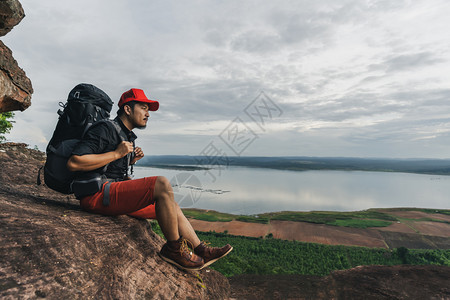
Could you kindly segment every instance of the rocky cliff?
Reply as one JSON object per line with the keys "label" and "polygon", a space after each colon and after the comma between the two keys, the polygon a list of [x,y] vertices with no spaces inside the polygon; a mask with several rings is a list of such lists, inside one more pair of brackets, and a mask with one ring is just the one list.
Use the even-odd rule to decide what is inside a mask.
{"label": "rocky cliff", "polygon": [[[13,58],[11,50],[0,40],[0,113],[10,111],[18,110],[23,111],[31,105],[31,95],[33,92],[31,81],[27,78],[25,73],[18,65],[17,61]],[[19,1],[15,0],[2,0],[0,3],[0,36],[4,36],[6,34],[23,19],[25,15],[22,7]]]}
{"label": "rocky cliff", "polygon": [[[60,299],[211,299],[221,299],[228,298],[230,287],[227,279],[219,273],[209,269],[191,273],[181,271],[161,260],[157,253],[165,241],[152,231],[147,221],[134,219],[126,216],[108,217],[91,214],[81,211],[76,199],[52,191],[44,186],[36,186],[36,175],[45,158],[43,153],[30,149],[24,144],[5,143],[0,145],[0,299],[33,299],[37,298]],[[30,99],[33,92],[31,83],[12,55],[11,50],[0,41],[0,112],[24,110],[31,105]],[[0,0],[0,36],[5,35],[25,17],[21,4],[17,0]]]}
{"label": "rocky cliff", "polygon": [[227,279],[219,273],[209,269],[191,273],[181,271],[160,259],[157,253],[163,244],[164,240],[152,231],[148,222],[126,216],[108,217],[86,213],[79,208],[78,201],[72,197],[56,193],[45,187],[36,185],[36,177],[38,169],[44,158],[41,152],[26,148],[25,144],[4,143],[0,145],[0,299],[24,299],[44,297],[50,299],[191,299],[228,299],[230,287]]}

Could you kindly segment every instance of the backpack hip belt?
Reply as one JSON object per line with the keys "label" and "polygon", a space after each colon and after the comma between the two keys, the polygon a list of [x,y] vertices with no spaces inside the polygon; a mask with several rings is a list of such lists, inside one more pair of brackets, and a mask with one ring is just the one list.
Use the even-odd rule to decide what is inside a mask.
{"label": "backpack hip belt", "polygon": [[76,179],[72,181],[71,185],[71,189],[74,193],[77,199],[81,200],[82,198],[87,196],[92,195],[102,190],[103,184],[109,181],[108,180],[105,175],[99,175],[92,178],[86,179]]}

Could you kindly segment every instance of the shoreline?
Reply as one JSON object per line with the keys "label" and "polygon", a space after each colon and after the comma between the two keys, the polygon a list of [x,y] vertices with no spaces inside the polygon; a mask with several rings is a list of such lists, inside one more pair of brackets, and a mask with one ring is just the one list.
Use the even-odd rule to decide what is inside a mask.
{"label": "shoreline", "polygon": [[151,166],[156,167],[161,164],[166,168],[174,168],[190,166],[202,168],[212,168],[217,167],[226,168],[231,166],[235,166],[251,168],[258,168],[295,171],[321,170],[352,171],[393,172],[435,175],[450,175],[450,159],[422,158],[369,158],[347,157],[310,157],[296,156],[260,157],[247,156],[233,157],[228,157],[226,161],[221,163],[212,163],[203,156],[175,155],[153,155],[146,158],[141,162],[141,166]]}

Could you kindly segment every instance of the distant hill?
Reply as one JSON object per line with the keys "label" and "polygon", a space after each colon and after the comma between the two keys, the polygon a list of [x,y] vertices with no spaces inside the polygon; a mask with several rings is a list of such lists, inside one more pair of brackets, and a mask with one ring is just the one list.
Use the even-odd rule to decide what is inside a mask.
{"label": "distant hill", "polygon": [[314,170],[346,170],[398,172],[444,175],[450,175],[450,159],[398,159],[376,158],[358,158],[336,157],[304,157],[300,156],[278,157],[253,157],[249,156],[235,157],[224,157],[215,159],[214,157],[202,156],[165,155],[159,156],[149,156],[142,159],[139,165],[170,168],[178,168],[181,166],[191,166],[201,168],[215,168],[219,166],[235,166],[278,169],[283,170],[301,171]]}

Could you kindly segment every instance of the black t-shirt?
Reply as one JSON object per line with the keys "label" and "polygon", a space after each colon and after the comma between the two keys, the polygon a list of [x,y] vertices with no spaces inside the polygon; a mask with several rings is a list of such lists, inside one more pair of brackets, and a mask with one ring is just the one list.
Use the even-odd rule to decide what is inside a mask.
{"label": "black t-shirt", "polygon": [[[116,150],[117,147],[126,136],[126,141],[133,142],[137,138],[136,135],[125,126],[118,116],[114,120],[103,122],[98,122],[91,126],[82,139],[76,146],[72,152],[72,155],[76,155],[80,156],[88,154],[98,154],[105,153]],[[106,171],[102,168],[87,172],[79,172],[76,177],[80,178],[91,177],[88,175],[97,174],[103,174],[112,179],[122,180],[127,172],[129,160],[128,156],[127,156],[112,162],[107,166]],[[112,122],[116,122],[121,127],[121,133],[120,135]]]}

